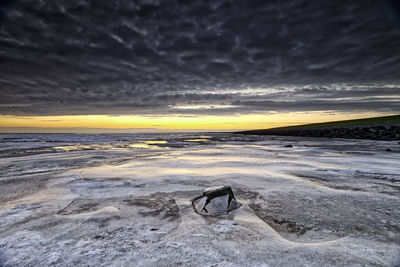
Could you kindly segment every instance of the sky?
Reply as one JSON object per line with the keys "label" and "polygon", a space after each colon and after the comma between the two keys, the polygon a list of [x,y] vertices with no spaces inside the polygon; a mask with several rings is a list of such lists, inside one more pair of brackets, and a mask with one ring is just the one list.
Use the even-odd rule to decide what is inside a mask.
{"label": "sky", "polygon": [[56,1],[36,0],[7,0],[0,3],[0,132],[147,132],[170,131],[223,131],[266,128],[307,123],[400,114],[400,9],[397,1],[373,0],[320,1],[300,0],[224,0],[202,1],[172,0],[60,0]]}

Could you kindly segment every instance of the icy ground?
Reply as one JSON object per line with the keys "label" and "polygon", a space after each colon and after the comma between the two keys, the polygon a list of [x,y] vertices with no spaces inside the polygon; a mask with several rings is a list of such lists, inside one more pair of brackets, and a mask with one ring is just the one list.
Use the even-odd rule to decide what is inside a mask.
{"label": "icy ground", "polygon": [[[400,144],[395,141],[347,140],[314,138],[246,136],[223,134],[196,135],[192,134],[142,135],[0,135],[0,266],[274,266],[400,266]],[[191,210],[190,199],[209,186],[230,185],[243,206],[223,218],[203,217]]]}

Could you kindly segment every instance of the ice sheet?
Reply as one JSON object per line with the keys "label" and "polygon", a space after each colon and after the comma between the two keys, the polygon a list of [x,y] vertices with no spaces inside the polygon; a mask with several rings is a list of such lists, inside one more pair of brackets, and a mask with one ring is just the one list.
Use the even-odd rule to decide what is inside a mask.
{"label": "ice sheet", "polygon": [[[208,266],[347,266],[351,265],[372,266],[394,266],[400,263],[400,146],[397,142],[311,138],[252,136],[225,134],[198,135],[194,134],[70,135],[39,135],[0,135],[0,265],[9,266],[49,265],[60,266],[120,266],[132,264],[143,266],[201,265]],[[237,199],[244,205],[226,216],[215,218],[204,218],[193,211],[190,200],[208,186],[231,185]]]}

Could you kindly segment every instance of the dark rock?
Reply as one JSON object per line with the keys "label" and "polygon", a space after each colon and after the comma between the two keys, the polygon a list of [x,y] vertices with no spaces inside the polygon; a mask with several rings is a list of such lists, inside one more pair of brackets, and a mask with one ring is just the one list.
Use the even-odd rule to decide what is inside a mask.
{"label": "dark rock", "polygon": [[291,148],[294,146],[292,145],[288,144],[290,145],[286,145],[283,147],[287,147]]}
{"label": "dark rock", "polygon": [[233,210],[240,207],[241,205],[235,198],[232,190],[230,186],[222,186],[218,187],[214,187],[204,190],[203,194],[192,199],[192,205],[195,210],[197,214],[212,216],[224,215]]}
{"label": "dark rock", "polygon": [[387,151],[385,152],[389,152],[393,151],[389,148],[385,150]]}
{"label": "dark rock", "polygon": [[288,136],[295,136],[318,137],[337,138],[360,139],[383,140],[400,140],[400,125],[375,125],[373,126],[369,126],[355,127],[351,126],[333,127],[318,128],[302,129],[290,129],[284,130],[276,129],[264,130],[260,130],[240,132],[240,133],[247,134],[275,135]]}

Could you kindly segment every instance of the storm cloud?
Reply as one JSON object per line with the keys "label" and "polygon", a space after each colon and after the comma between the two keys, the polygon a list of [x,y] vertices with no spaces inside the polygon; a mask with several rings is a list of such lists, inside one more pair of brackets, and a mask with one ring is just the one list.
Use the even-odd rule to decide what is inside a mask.
{"label": "storm cloud", "polygon": [[215,1],[154,0],[150,1],[117,0],[99,1],[92,0],[70,1],[21,0],[5,2],[0,11],[0,113],[4,115],[137,114],[202,114],[247,113],[275,111],[322,111],[326,110],[400,112],[400,21],[396,7],[390,1],[374,0],[320,1],[298,0],[274,1],[237,0]]}

